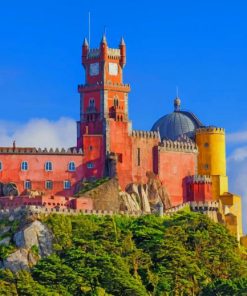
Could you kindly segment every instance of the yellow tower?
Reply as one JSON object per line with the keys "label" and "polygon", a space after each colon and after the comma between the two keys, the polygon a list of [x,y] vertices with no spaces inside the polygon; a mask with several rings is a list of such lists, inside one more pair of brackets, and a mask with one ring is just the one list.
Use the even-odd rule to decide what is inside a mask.
{"label": "yellow tower", "polygon": [[225,135],[225,130],[222,128],[210,127],[205,128],[201,128],[196,131],[196,142],[198,146],[199,153],[198,154],[198,174],[203,175],[210,175],[212,178],[212,187],[213,199],[218,200],[221,195],[228,191],[228,178],[226,175],[226,158]]}

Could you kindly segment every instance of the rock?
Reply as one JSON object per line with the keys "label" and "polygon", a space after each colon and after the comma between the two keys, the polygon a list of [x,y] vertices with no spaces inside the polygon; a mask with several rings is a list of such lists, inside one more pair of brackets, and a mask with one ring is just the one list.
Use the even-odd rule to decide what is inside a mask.
{"label": "rock", "polygon": [[147,186],[146,186],[142,184],[137,184],[131,183],[133,184],[129,184],[126,189],[126,192],[133,197],[133,194],[136,198],[136,200],[140,206],[140,207],[143,212],[150,213],[151,211],[148,198]]}
{"label": "rock", "polygon": [[137,212],[141,211],[140,205],[138,202],[138,197],[134,194],[129,194],[126,192],[122,192],[124,191],[120,192],[119,191],[120,203],[120,210],[123,211]]}
{"label": "rock", "polygon": [[170,199],[166,189],[161,182],[158,177],[154,173],[148,172],[147,177],[148,180],[146,184],[140,184],[132,183],[127,186],[125,194],[122,192],[120,192],[121,205],[121,209],[129,210],[136,209],[131,211],[137,211],[137,209],[142,211],[146,213],[155,212],[159,209],[158,212],[160,212],[161,204],[164,205],[161,207],[165,210],[171,207]]}
{"label": "rock", "polygon": [[28,251],[24,249],[20,249],[10,255],[9,256],[7,259],[3,261],[3,264],[4,268],[9,269],[13,272],[15,273],[21,270],[29,270],[28,253]]}
{"label": "rock", "polygon": [[14,235],[14,240],[17,247],[22,248],[29,249],[34,245],[38,247],[39,251],[39,255],[42,257],[50,255],[52,252],[52,242],[53,236],[50,230],[43,224],[39,221],[36,220],[18,232]]}
{"label": "rock", "polygon": [[5,246],[9,245],[11,238],[9,237],[7,237],[1,240],[0,241],[0,246],[6,245]]}

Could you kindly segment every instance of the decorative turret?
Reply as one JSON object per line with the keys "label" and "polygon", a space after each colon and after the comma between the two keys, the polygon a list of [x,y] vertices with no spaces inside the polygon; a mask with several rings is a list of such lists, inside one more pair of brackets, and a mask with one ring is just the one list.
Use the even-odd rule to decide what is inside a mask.
{"label": "decorative turret", "polygon": [[122,36],[119,46],[121,58],[120,59],[120,64],[122,68],[125,66],[126,62],[126,45],[124,40]]}
{"label": "decorative turret", "polygon": [[106,36],[105,33],[102,37],[101,43],[100,44],[101,58],[105,60],[106,60],[108,55],[107,48],[107,43]]}
{"label": "decorative turret", "polygon": [[82,63],[85,68],[85,61],[87,58],[87,57],[89,50],[89,45],[87,39],[85,38],[83,43],[82,50]]}

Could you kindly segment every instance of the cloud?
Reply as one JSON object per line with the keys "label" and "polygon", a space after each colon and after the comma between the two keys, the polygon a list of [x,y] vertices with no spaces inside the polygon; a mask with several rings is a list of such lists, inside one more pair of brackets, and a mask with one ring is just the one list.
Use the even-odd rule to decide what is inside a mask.
{"label": "cloud", "polygon": [[239,131],[241,132],[232,133],[228,134],[227,137],[227,141],[230,143],[238,143],[236,144],[242,143],[246,143],[247,141],[247,131]]}
{"label": "cloud", "polygon": [[12,146],[13,140],[15,140],[17,146],[24,147],[30,147],[53,148],[65,148],[72,147],[76,145],[76,124],[74,119],[68,118],[63,118],[63,117],[56,121],[50,121],[46,119],[32,119],[24,124],[19,124],[15,122],[0,122],[0,146]]}
{"label": "cloud", "polygon": [[227,136],[227,140],[229,144],[234,144],[234,148],[228,158],[228,165],[229,185],[230,191],[242,196],[243,220],[244,232],[247,233],[247,214],[246,216],[247,210],[247,131],[242,131],[240,132],[232,133]]}

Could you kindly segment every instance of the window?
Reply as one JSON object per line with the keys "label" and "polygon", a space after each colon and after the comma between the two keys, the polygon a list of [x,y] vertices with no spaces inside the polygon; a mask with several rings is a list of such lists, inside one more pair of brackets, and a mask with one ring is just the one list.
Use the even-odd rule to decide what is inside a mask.
{"label": "window", "polygon": [[209,143],[207,141],[205,144],[204,142],[204,147],[207,147],[205,148],[209,147]]}
{"label": "window", "polygon": [[95,107],[95,102],[94,98],[90,98],[89,103],[89,107]]}
{"label": "window", "polygon": [[92,151],[93,150],[93,146],[90,145],[89,147],[89,151]]}
{"label": "window", "polygon": [[23,161],[21,164],[21,170],[23,171],[27,171],[28,169],[28,162],[27,161]]}
{"label": "window", "polygon": [[114,100],[114,106],[115,108],[119,106],[119,102],[117,97],[115,97]]}
{"label": "window", "polygon": [[90,163],[87,163],[87,168],[90,169],[94,168],[94,164],[92,162],[88,162]]}
{"label": "window", "polygon": [[53,169],[52,162],[48,161],[45,163],[45,170],[48,171],[52,171]]}
{"label": "window", "polygon": [[32,188],[31,183],[31,181],[30,180],[26,180],[24,183],[24,189],[30,190]]}
{"label": "window", "polygon": [[0,171],[4,170],[3,169],[3,165],[1,161],[0,162]]}
{"label": "window", "polygon": [[53,189],[53,182],[51,180],[47,180],[45,183],[45,188],[49,190]]}
{"label": "window", "polygon": [[140,152],[140,148],[137,148],[137,166],[140,166],[140,161],[141,163],[140,157],[141,159]]}
{"label": "window", "polygon": [[71,182],[69,180],[65,180],[64,183],[64,189],[70,189],[71,187]]}
{"label": "window", "polygon": [[207,164],[205,164],[204,167],[204,169],[208,170],[209,169],[209,165]]}
{"label": "window", "polygon": [[71,171],[75,171],[76,169],[75,163],[72,161],[70,163],[69,161],[68,170]]}

